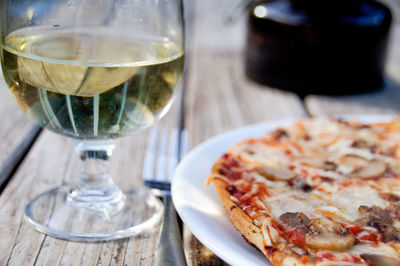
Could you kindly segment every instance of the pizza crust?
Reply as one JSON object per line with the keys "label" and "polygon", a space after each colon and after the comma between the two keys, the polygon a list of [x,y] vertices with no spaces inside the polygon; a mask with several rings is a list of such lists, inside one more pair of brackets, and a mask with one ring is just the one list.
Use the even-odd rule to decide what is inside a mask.
{"label": "pizza crust", "polygon": [[270,252],[267,246],[265,246],[263,237],[260,228],[254,225],[252,219],[235,203],[231,199],[231,195],[226,189],[227,183],[217,178],[213,178],[213,182],[217,192],[222,202],[224,207],[229,214],[229,217],[232,223],[245,239],[247,241],[263,252],[263,253],[273,264],[282,265],[309,265],[303,263],[297,258],[281,251],[276,249],[272,252],[273,247],[270,247]]}
{"label": "pizza crust", "polygon": [[226,184],[223,180],[215,179],[214,182],[217,192],[222,202],[224,207],[230,216],[229,218],[234,225],[241,233],[246,240],[257,247],[259,249],[267,256],[264,246],[264,242],[261,236],[261,230],[251,222],[253,220],[230,199],[230,193],[226,189]]}

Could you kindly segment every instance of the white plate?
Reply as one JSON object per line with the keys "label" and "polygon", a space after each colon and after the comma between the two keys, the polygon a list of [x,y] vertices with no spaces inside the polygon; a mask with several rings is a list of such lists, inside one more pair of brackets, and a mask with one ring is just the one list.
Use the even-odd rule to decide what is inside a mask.
{"label": "white plate", "polygon": [[[172,184],[172,197],[176,209],[183,221],[193,234],[206,246],[219,257],[229,264],[234,265],[264,265],[270,263],[261,252],[247,243],[231,223],[225,210],[224,210],[213,185],[206,187],[205,182],[211,171],[212,166],[217,159],[232,146],[239,141],[255,137],[260,137],[277,128],[292,123],[298,119],[287,119],[252,125],[225,133],[215,137],[199,145],[188,154],[180,163],[175,172]],[[357,116],[356,118],[366,122],[382,121],[386,121],[392,117],[386,116]]]}

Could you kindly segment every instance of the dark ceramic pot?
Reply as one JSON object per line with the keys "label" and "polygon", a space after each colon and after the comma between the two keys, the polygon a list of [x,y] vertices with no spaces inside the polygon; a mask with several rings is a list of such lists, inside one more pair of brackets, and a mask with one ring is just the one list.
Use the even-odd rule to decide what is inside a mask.
{"label": "dark ceramic pot", "polygon": [[246,54],[246,72],[249,78],[262,84],[295,92],[301,95],[313,93],[324,94],[343,94],[364,92],[377,89],[382,86],[388,40],[392,16],[389,8],[379,2],[371,0],[271,0],[259,2],[251,8],[248,21],[248,30]]}

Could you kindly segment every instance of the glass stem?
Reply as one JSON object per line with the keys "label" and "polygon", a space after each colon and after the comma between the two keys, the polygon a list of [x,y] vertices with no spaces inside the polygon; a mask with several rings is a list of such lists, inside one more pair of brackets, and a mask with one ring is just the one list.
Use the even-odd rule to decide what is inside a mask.
{"label": "glass stem", "polygon": [[73,140],[74,145],[78,152],[81,160],[81,164],[80,179],[77,185],[71,189],[68,199],[70,203],[78,205],[79,207],[101,211],[118,211],[123,205],[125,196],[114,183],[110,175],[110,157],[115,146],[115,142],[105,141],[91,141]]}

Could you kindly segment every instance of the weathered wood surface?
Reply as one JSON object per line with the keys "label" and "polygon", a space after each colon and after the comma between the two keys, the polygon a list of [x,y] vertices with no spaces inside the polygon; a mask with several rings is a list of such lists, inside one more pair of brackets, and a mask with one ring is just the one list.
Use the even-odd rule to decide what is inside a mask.
{"label": "weathered wood surface", "polygon": [[310,95],[305,98],[305,104],[308,111],[311,115],[324,115],[347,114],[381,114],[400,115],[400,35],[400,2],[397,0],[385,0],[385,1],[392,11],[394,16],[391,33],[391,40],[389,46],[389,54],[388,52],[386,71],[387,75],[384,87],[380,90],[369,93],[344,96],[326,96]]}
{"label": "weathered wood surface", "polygon": [[35,139],[39,131],[39,128],[35,127],[23,113],[17,107],[8,93],[8,89],[0,73],[0,97],[1,101],[0,108],[0,119],[1,123],[0,138],[1,139],[0,144],[0,192],[4,181],[5,183],[14,169],[25,154],[27,150]]}

